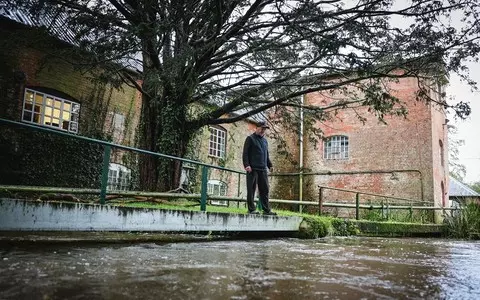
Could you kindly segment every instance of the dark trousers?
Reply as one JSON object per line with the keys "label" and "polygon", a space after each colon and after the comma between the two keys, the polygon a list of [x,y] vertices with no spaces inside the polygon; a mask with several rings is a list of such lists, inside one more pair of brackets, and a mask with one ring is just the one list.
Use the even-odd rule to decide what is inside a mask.
{"label": "dark trousers", "polygon": [[254,198],[257,185],[258,185],[259,195],[261,205],[264,212],[270,212],[269,197],[269,185],[268,180],[267,171],[257,170],[253,170],[247,174],[246,178],[247,186],[247,197],[248,211],[251,212],[255,211],[256,209]]}

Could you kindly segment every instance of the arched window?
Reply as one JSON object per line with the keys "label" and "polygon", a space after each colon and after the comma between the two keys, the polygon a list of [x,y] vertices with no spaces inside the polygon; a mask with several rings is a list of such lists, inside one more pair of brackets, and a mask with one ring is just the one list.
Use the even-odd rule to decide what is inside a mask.
{"label": "arched window", "polygon": [[[209,180],[207,184],[207,192],[209,195],[216,196],[227,196],[227,184],[221,181],[217,180]],[[212,200],[211,203],[213,205],[219,205],[228,206],[228,201],[216,200]]]}
{"label": "arched window", "polygon": [[22,113],[22,121],[36,124],[74,133],[78,133],[78,127],[80,108],[80,104],[73,101],[69,100],[31,89],[25,89],[24,99]]}
{"label": "arched window", "polygon": [[347,136],[338,135],[336,136],[332,136],[328,138],[324,141],[324,159],[348,159],[349,155],[349,141]]}
{"label": "arched window", "polygon": [[225,158],[226,142],[226,133],[227,131],[223,128],[219,126],[214,126],[216,127],[211,126],[213,127],[209,127],[210,134],[209,143],[209,156],[211,156],[221,158]]}

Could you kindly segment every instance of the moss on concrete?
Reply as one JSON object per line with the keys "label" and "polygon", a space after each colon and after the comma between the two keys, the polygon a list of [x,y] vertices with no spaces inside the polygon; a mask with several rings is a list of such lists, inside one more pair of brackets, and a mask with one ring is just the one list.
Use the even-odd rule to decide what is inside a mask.
{"label": "moss on concrete", "polygon": [[304,217],[300,225],[298,233],[298,237],[302,239],[312,239],[324,237],[328,234],[331,223],[327,222],[326,219],[319,218],[313,217]]}
{"label": "moss on concrete", "polygon": [[442,236],[444,232],[444,225],[434,224],[405,223],[391,222],[358,221],[357,221],[355,222],[359,229],[361,235],[376,236],[402,236],[406,237],[421,236],[431,236],[433,237]]}

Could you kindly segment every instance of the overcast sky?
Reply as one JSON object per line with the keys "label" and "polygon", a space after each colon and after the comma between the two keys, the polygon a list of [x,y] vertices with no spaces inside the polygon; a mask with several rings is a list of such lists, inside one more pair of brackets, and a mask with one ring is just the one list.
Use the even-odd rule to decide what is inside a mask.
{"label": "overcast sky", "polygon": [[[459,77],[455,75],[450,75],[450,83],[447,89],[447,95],[454,97],[456,102],[460,101],[469,102],[472,110],[470,117],[466,120],[455,120],[451,115],[446,117],[451,120],[451,124],[455,125],[458,129],[457,139],[463,139],[466,143],[459,148],[460,163],[466,166],[467,173],[464,181],[470,183],[480,181],[480,96],[480,92],[472,92],[469,85],[460,81]],[[480,63],[469,63],[471,78],[480,84]]]}

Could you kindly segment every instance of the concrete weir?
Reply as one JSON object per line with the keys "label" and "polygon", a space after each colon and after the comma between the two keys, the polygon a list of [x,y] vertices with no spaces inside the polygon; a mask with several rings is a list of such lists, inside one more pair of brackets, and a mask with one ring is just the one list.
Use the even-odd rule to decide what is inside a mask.
{"label": "concrete weir", "polygon": [[45,202],[0,198],[0,231],[109,231],[188,232],[211,231],[225,232],[260,231],[287,232],[298,231],[303,218],[299,217],[287,217],[221,213],[190,211],[167,210],[125,207],[77,203],[51,202]]}

